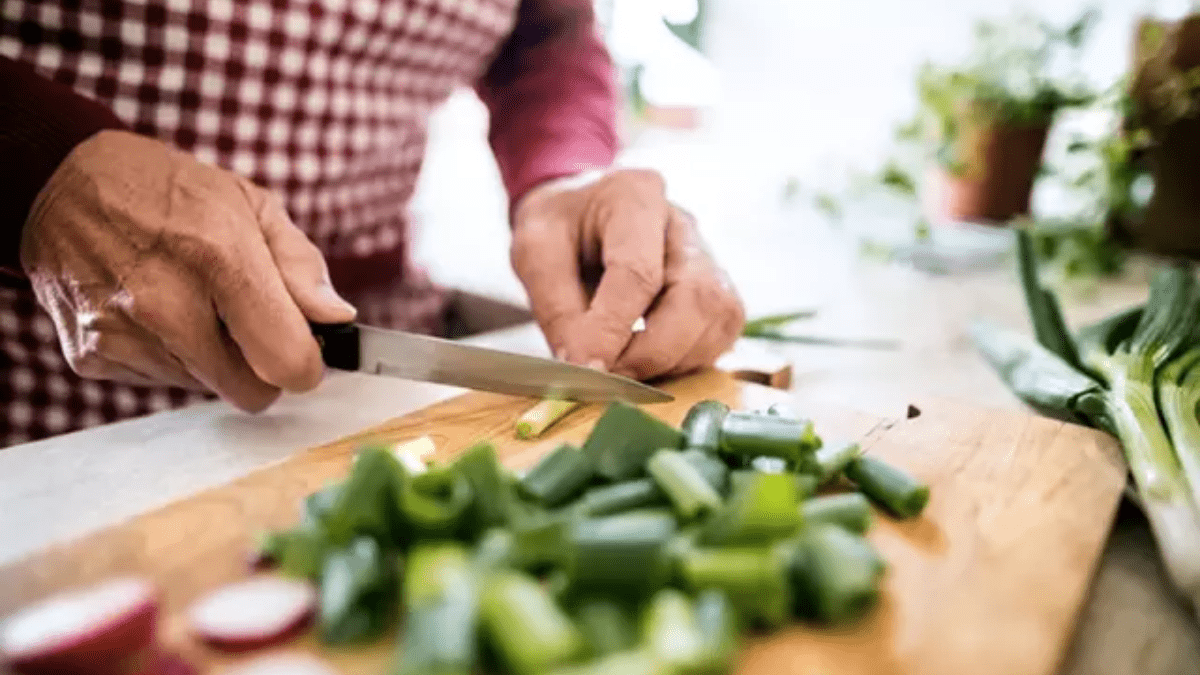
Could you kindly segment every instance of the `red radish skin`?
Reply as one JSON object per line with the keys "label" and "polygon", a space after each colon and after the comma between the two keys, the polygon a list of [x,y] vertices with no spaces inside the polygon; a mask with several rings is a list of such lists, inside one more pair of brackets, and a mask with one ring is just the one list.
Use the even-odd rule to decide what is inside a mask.
{"label": "red radish skin", "polygon": [[340,674],[325,662],[313,656],[296,653],[285,653],[262,657],[238,666],[230,670],[225,671],[220,675],[338,675]]}
{"label": "red radish skin", "polygon": [[188,617],[191,628],[201,639],[213,646],[228,651],[244,651],[282,642],[304,628],[316,605],[316,593],[311,584],[300,580],[274,575],[260,575],[250,579],[225,586],[206,595],[193,604],[189,610]]}
{"label": "red radish skin", "polygon": [[108,580],[92,586],[60,593],[25,607],[5,620],[0,628],[0,659],[16,673],[24,675],[108,675],[128,668],[154,640],[159,610],[158,592],[153,584],[143,579],[124,577]]}
{"label": "red radish skin", "polygon": [[131,675],[200,675],[199,670],[179,655],[171,653],[156,651],[148,664],[136,671]]}

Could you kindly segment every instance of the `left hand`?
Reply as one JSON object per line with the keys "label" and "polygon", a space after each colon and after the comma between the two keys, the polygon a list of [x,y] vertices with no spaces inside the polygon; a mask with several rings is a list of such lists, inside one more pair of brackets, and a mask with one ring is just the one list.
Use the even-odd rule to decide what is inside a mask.
{"label": "left hand", "polygon": [[[667,201],[663,178],[652,171],[623,169],[545,183],[527,194],[515,208],[511,258],[514,269],[529,294],[532,310],[555,355],[565,361],[604,369],[639,380],[679,375],[712,365],[737,340],[746,319],[743,306],[728,277],[705,248],[691,215]],[[632,326],[641,317],[646,329],[635,333]]]}

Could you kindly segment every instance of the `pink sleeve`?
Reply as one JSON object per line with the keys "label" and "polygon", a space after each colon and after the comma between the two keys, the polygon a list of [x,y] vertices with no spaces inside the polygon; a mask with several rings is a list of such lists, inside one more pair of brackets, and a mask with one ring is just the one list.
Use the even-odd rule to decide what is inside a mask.
{"label": "pink sleeve", "polygon": [[514,30],[475,89],[490,111],[489,140],[512,205],[530,190],[543,181],[610,165],[618,150],[616,116],[618,100],[614,65],[599,35],[591,0],[522,0]]}

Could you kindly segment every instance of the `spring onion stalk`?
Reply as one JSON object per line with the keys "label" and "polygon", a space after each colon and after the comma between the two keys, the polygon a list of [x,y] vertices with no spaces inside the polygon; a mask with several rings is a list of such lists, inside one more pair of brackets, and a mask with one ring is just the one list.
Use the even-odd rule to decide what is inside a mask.
{"label": "spring onion stalk", "polygon": [[822,483],[829,481],[843,472],[846,466],[862,454],[862,447],[857,443],[847,443],[829,444],[816,451],[813,458],[817,476]]}
{"label": "spring onion stalk", "polygon": [[574,505],[581,514],[595,517],[613,514],[638,508],[663,505],[667,504],[666,496],[651,477],[620,482],[592,488],[585,492]]}
{"label": "spring onion stalk", "polygon": [[763,456],[759,456],[750,461],[750,465],[754,470],[760,473],[782,473],[788,470],[788,466],[787,461],[779,457]]}
{"label": "spring onion stalk", "polygon": [[257,548],[259,557],[270,562],[283,574],[316,581],[319,577],[325,556],[333,546],[325,531],[318,523],[302,523],[292,529],[260,535]]}
{"label": "spring onion stalk", "polygon": [[570,513],[554,513],[542,512],[512,527],[513,541],[510,560],[512,565],[519,569],[535,572],[562,565],[565,561],[566,547],[574,522]]}
{"label": "spring onion stalk", "polygon": [[793,475],[751,473],[745,479],[736,483],[729,499],[706,523],[700,541],[706,545],[727,546],[761,544],[793,534],[801,525],[801,515],[798,507],[799,499],[797,482]]}
{"label": "spring onion stalk", "polygon": [[686,414],[681,424],[681,430],[684,436],[684,447],[688,449],[697,449],[715,453],[718,449],[720,444],[720,434],[722,422],[730,410],[729,406],[719,401],[711,400],[704,400],[693,405]]}
{"label": "spring onion stalk", "polygon": [[499,528],[493,528],[486,531],[478,540],[472,553],[472,566],[478,570],[490,570],[501,567],[512,567],[515,559],[515,538],[510,530]]}
{"label": "spring onion stalk", "polygon": [[605,656],[632,648],[639,642],[632,609],[625,604],[608,597],[597,596],[585,598],[577,602],[573,614],[577,624],[587,641],[594,656]]}
{"label": "spring onion stalk", "polygon": [[879,583],[884,570],[883,562],[865,540],[838,527],[821,526],[808,529],[802,538],[799,551],[792,569],[797,596],[815,612],[816,618],[834,625],[843,625],[858,619],[875,604],[879,595]]}
{"label": "spring onion stalk", "polygon": [[610,405],[596,423],[584,444],[583,450],[593,461],[597,474],[613,482],[642,476],[646,462],[653,453],[664,448],[681,449],[685,440],[681,431],[634,406],[618,402]]}
{"label": "spring onion stalk", "polygon": [[460,543],[449,541],[415,543],[409,550],[405,567],[406,582],[403,589],[403,598],[406,607],[412,608],[437,601],[449,595],[461,592],[472,585],[472,570],[467,550]]}
{"label": "spring onion stalk", "polygon": [[872,521],[870,504],[866,497],[859,493],[844,493],[819,497],[802,502],[800,507],[804,523],[808,526],[824,524],[835,525],[860,535],[868,531]]}
{"label": "spring onion stalk", "polygon": [[820,440],[811,421],[792,419],[784,417],[737,411],[727,415],[723,422],[721,432],[721,450],[726,454],[748,458],[764,455],[778,457],[797,463],[820,446]]}
{"label": "spring onion stalk", "polygon": [[[322,526],[333,543],[341,545],[347,544],[358,536],[370,536],[381,542],[397,541],[403,537],[402,517],[393,505],[398,485],[403,479],[403,472],[398,463],[387,449],[371,446],[359,452],[350,474],[340,489],[332,490],[319,518]],[[318,508],[310,502],[309,508]]]}
{"label": "spring onion stalk", "polygon": [[607,517],[583,520],[576,523],[571,532],[565,568],[570,576],[572,592],[584,594],[607,594],[618,597],[635,598],[651,592],[665,584],[671,573],[671,560],[667,548],[677,531],[676,520],[671,512],[663,510],[640,510]]}
{"label": "spring onion stalk", "polygon": [[704,657],[704,641],[697,625],[693,604],[690,598],[679,590],[667,587],[657,592],[650,601],[643,618],[643,640],[649,650],[660,661],[681,672],[689,672],[698,668]]}
{"label": "spring onion stalk", "polygon": [[481,621],[487,637],[510,671],[519,675],[536,675],[570,662],[583,654],[587,647],[583,636],[567,615],[534,577],[517,571],[494,571],[484,580],[480,611]]}
{"label": "spring onion stalk", "polygon": [[428,467],[428,461],[436,454],[436,445],[432,438],[426,435],[413,440],[398,444],[392,448],[392,453],[405,470],[412,476],[426,472]]}
{"label": "spring onion stalk", "polygon": [[705,478],[717,493],[722,495],[727,494],[730,468],[720,459],[707,451],[693,448],[681,452],[682,457],[696,468]]}
{"label": "spring onion stalk", "polygon": [[1158,392],[1162,415],[1175,448],[1176,454],[1191,490],[1193,503],[1200,507],[1200,416],[1200,348],[1193,348],[1162,370],[1159,379]]}
{"label": "spring onion stalk", "polygon": [[929,488],[904,471],[874,457],[861,456],[848,463],[845,469],[846,476],[860,488],[864,494],[899,518],[912,518],[917,516],[924,510],[929,498]]}
{"label": "spring onion stalk", "polygon": [[581,406],[581,402],[552,399],[544,399],[528,410],[519,418],[516,424],[516,433],[519,438],[528,440],[538,438],[551,426],[560,420],[572,411]]}
{"label": "spring onion stalk", "polygon": [[526,474],[520,481],[520,487],[523,492],[547,507],[555,507],[577,496],[587,485],[595,473],[590,459],[578,447],[564,442],[551,452],[545,455]]}
{"label": "spring onion stalk", "polygon": [[746,548],[710,548],[693,550],[683,559],[681,573],[687,587],[694,593],[713,588],[724,592],[734,605],[743,622],[775,628],[785,623],[789,615],[790,592],[789,579],[789,560],[777,545]]}
{"label": "spring onion stalk", "polygon": [[677,450],[659,450],[648,462],[647,469],[651,476],[671,501],[679,518],[685,521],[690,520],[718,509],[721,505],[721,497],[701,472]]}

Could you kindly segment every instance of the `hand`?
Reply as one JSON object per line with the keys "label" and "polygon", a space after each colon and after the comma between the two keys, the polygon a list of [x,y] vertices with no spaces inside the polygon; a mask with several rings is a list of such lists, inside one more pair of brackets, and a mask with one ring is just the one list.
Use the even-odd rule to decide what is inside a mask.
{"label": "hand", "polygon": [[[511,256],[514,269],[527,290],[534,315],[558,359],[600,368],[640,380],[679,375],[710,365],[735,342],[745,322],[744,308],[729,280],[704,247],[692,217],[666,200],[664,183],[657,173],[641,170],[616,170],[595,176],[547,183],[526,194],[515,211]],[[645,330],[635,333],[632,326],[640,317],[645,319]]]}
{"label": "hand", "polygon": [[269,406],[283,390],[306,391],[318,385],[325,367],[307,321],[336,322],[352,320],[356,311],[333,292],[321,253],[290,221],[281,203],[273,195],[237,175],[204,164],[156,140],[121,131],[103,131],[77,146],[58,168],[39,195],[22,232],[21,261],[40,303],[53,318],[65,358],[79,376],[143,385],[167,385],[214,392],[241,409],[255,413]]}

